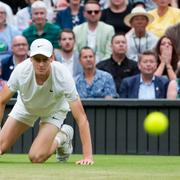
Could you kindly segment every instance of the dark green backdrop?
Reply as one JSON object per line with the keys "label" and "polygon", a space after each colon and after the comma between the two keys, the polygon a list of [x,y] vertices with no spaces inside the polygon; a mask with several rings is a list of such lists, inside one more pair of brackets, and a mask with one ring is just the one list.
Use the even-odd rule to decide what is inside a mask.
{"label": "dark green backdrop", "polygon": [[[179,142],[180,144],[180,124],[179,126],[180,112],[179,108],[180,106],[180,101],[160,100],[151,101],[151,100],[146,101],[138,100],[102,100],[96,99],[98,100],[83,100],[84,107],[88,117],[90,125],[93,146],[93,150],[95,154],[136,154],[167,155],[179,155],[180,153]],[[143,126],[143,122],[146,115],[152,111],[160,111],[165,113],[169,118],[169,123],[170,125],[167,131],[159,137],[151,136],[147,135],[144,131]],[[19,138],[15,145],[11,148],[10,152],[15,153],[27,153],[35,136],[36,136],[38,129],[38,121],[34,127],[29,129],[26,133]],[[74,146],[74,153],[81,153],[81,145],[79,137],[78,129],[72,117],[70,112],[65,122],[71,125],[75,128],[75,134],[73,142]],[[16,101],[12,99],[7,105],[4,119],[6,119],[8,113]]]}

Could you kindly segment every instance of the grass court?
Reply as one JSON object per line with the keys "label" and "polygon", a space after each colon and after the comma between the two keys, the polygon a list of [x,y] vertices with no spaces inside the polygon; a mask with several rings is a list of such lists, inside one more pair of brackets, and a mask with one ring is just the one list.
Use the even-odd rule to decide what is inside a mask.
{"label": "grass court", "polygon": [[132,156],[128,155],[94,155],[95,164],[91,166],[83,166],[75,165],[75,161],[80,159],[82,155],[71,155],[69,160],[65,163],[57,163],[53,155],[49,160],[44,163],[40,164],[34,164],[30,163],[26,154],[21,155],[13,154],[6,154],[0,157],[0,180],[180,180],[180,156],[142,156],[136,155]]}

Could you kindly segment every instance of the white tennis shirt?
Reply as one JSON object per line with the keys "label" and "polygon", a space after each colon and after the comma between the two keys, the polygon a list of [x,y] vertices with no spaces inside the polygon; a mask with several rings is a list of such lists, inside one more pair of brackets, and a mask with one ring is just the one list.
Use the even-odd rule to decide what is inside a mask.
{"label": "white tennis shirt", "polygon": [[74,81],[71,75],[68,70],[64,65],[59,62],[53,61],[51,65],[52,70],[50,75],[43,85],[38,85],[35,78],[35,74],[32,63],[30,59],[26,59],[26,60],[16,66],[10,77],[9,81],[7,83],[11,91],[14,92],[18,91],[17,103],[20,107],[22,106],[26,109],[28,113],[39,116],[48,116],[56,112],[65,112],[69,111],[69,106],[68,102],[73,101],[77,99],[78,95]]}

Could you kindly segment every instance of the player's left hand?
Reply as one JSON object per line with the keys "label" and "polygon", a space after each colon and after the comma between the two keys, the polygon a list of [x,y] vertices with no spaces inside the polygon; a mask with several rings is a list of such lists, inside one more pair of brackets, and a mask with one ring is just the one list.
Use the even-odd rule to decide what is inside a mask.
{"label": "player's left hand", "polygon": [[94,163],[95,162],[91,159],[84,159],[77,161],[76,164],[79,165],[93,165]]}

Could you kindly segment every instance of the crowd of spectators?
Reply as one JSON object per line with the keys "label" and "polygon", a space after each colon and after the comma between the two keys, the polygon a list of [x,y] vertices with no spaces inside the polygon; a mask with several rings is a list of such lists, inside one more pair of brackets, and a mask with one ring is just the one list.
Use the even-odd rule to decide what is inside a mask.
{"label": "crowd of spectators", "polygon": [[0,1],[0,91],[8,80],[15,66],[28,58],[29,52],[29,47],[33,40],[40,38],[48,39],[53,44],[55,60],[65,65],[74,78],[79,94],[81,98],[126,98],[149,99],[163,98],[174,99],[180,98],[180,12],[178,0],[79,0],[21,0],[16,1]]}

